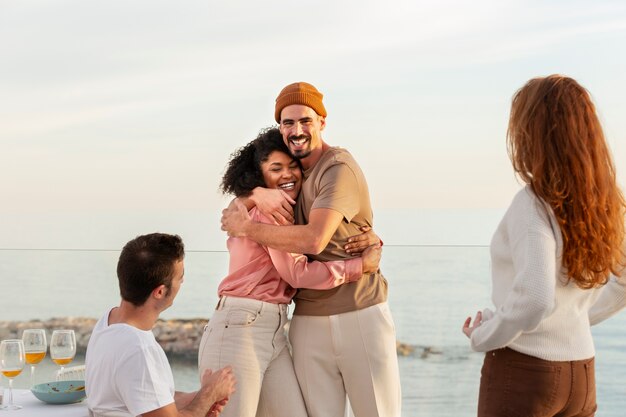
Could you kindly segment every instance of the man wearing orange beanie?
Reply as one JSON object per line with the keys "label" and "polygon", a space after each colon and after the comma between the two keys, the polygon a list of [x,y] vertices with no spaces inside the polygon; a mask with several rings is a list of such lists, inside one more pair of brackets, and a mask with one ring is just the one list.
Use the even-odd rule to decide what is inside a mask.
{"label": "man wearing orange beanie", "polygon": [[[400,417],[401,399],[394,324],[387,303],[387,282],[379,271],[365,276],[356,282],[342,285],[331,290],[299,290],[294,299],[296,306],[290,328],[290,339],[293,349],[294,365],[309,415],[313,417],[340,416],[344,414],[346,393],[356,417]],[[323,261],[344,259],[351,256],[345,252],[351,248],[348,237],[359,234],[362,226],[372,226],[372,213],[366,180],[360,168],[349,152],[344,149],[330,146],[322,139],[327,113],[322,101],[323,95],[311,84],[301,82],[287,85],[276,98],[275,117],[286,144],[294,157],[302,163],[305,180],[294,212],[296,225],[279,226],[257,223],[251,220],[244,205],[238,201],[223,212],[222,228],[232,236],[246,236],[264,245],[288,252],[308,254],[313,259]],[[249,199],[263,212],[284,224],[291,219],[293,201],[278,190],[257,189]]]}

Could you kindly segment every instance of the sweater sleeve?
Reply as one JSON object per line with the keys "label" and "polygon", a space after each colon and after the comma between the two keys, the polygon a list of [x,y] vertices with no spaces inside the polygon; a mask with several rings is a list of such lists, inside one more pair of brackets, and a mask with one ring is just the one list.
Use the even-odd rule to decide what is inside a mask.
{"label": "sweater sleeve", "polygon": [[309,262],[307,256],[279,251],[268,247],[267,249],[273,264],[282,279],[294,288],[304,288],[324,290],[333,288],[347,282],[357,281],[362,275],[362,262],[360,257],[356,258],[339,261],[331,261],[323,262],[315,261]]}
{"label": "sweater sleeve", "polygon": [[612,277],[607,284],[600,289],[600,295],[589,311],[589,316],[590,324],[593,325],[597,324],[611,317],[625,307],[626,307],[626,277],[623,272],[621,277]]}
{"label": "sweater sleeve", "polygon": [[480,326],[475,329],[471,336],[471,348],[476,351],[489,351],[507,346],[524,332],[533,330],[540,324],[541,320],[553,310],[555,293],[556,277],[556,243],[554,237],[544,232],[523,227],[521,232],[511,236],[513,267],[515,271],[513,286],[503,302],[492,315],[487,315]]}
{"label": "sweater sleeve", "polygon": [[[609,282],[600,289],[600,295],[592,306],[589,311],[589,318],[591,326],[597,324],[611,317],[626,306],[626,266],[624,266],[618,276],[611,276]],[[626,254],[626,240],[623,241],[622,248],[622,253]]]}

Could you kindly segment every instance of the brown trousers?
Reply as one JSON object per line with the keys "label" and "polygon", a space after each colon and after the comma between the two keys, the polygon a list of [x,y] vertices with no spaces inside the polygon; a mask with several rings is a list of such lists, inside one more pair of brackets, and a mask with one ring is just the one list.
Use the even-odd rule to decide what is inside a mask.
{"label": "brown trousers", "polygon": [[517,352],[507,347],[486,353],[482,370],[478,406],[478,417],[593,417],[597,408],[594,363],[594,358],[584,360],[559,362],[544,360]]}

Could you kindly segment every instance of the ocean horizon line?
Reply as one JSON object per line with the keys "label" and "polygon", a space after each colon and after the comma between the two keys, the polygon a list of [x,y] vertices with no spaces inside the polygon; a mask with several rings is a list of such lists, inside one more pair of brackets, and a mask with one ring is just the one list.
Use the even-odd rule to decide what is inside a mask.
{"label": "ocean horizon line", "polygon": [[[43,247],[29,248],[23,247],[21,248],[0,248],[0,251],[47,251],[70,252],[120,252],[122,249],[102,248],[41,248]],[[385,247],[404,248],[486,248],[490,245],[482,244],[434,244],[427,243],[425,244],[384,244]],[[220,250],[212,249],[186,249],[185,253],[226,253],[229,251],[225,249]]]}

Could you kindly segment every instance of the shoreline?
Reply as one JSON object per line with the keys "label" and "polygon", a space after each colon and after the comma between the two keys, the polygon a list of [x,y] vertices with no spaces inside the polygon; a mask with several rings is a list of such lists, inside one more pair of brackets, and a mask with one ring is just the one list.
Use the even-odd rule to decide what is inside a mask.
{"label": "shoreline", "polygon": [[[176,359],[197,360],[198,350],[204,327],[209,321],[205,318],[193,318],[191,319],[159,319],[153,328],[153,332],[157,341],[162,347],[168,357]],[[54,329],[72,329],[76,332],[77,355],[84,355],[92,330],[98,319],[83,317],[61,317],[44,320],[12,321],[0,321],[0,340],[18,338],[22,331],[29,328],[41,328],[45,329],[49,337]],[[396,348],[398,356],[412,356],[418,347],[397,341]],[[431,347],[420,348],[422,358],[425,353],[432,354],[439,354],[437,350]]]}

